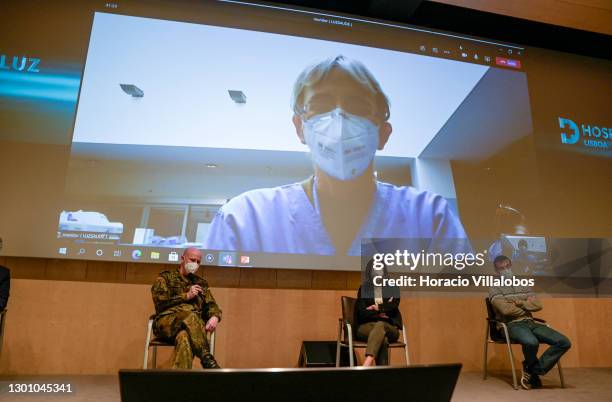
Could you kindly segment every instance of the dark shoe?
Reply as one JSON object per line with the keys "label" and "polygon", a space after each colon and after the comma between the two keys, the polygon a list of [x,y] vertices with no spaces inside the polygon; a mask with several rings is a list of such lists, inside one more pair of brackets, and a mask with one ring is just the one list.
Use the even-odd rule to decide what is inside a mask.
{"label": "dark shoe", "polygon": [[532,388],[531,380],[532,376],[531,374],[524,370],[523,369],[522,374],[520,381],[521,387],[526,390],[528,390]]}
{"label": "dark shoe", "polygon": [[221,368],[211,354],[205,354],[201,360],[202,367],[205,369],[216,369]]}
{"label": "dark shoe", "polygon": [[531,376],[530,382],[532,386],[532,388],[540,388],[542,387],[542,383],[540,378],[539,376],[535,374],[531,374],[530,376]]}

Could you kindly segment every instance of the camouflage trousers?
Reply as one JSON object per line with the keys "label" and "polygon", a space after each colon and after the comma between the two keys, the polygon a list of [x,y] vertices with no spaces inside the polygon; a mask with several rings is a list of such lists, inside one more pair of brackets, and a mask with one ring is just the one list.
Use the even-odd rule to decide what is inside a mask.
{"label": "camouflage trousers", "polygon": [[162,316],[155,320],[155,335],[175,342],[175,349],[174,360],[172,368],[191,369],[194,356],[197,356],[201,360],[210,353],[209,348],[209,342],[206,335],[205,323],[198,313],[191,311],[182,311],[175,313]]}

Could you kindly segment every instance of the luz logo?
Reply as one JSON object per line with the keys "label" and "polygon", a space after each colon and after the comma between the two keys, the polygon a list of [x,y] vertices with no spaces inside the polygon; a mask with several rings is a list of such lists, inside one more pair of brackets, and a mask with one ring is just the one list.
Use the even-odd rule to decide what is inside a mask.
{"label": "luz logo", "polygon": [[568,145],[577,144],[582,136],[582,146],[607,149],[609,148],[608,140],[612,138],[612,128],[604,127],[588,124],[580,124],[580,126],[570,119],[559,117],[558,119],[560,128],[566,130],[561,132],[561,142]]}
{"label": "luz logo", "polygon": [[36,73],[40,71],[38,68],[41,60],[38,58],[34,58],[23,56],[21,57],[17,56],[13,56],[10,58],[6,55],[0,53],[0,70],[10,70],[27,72]]}

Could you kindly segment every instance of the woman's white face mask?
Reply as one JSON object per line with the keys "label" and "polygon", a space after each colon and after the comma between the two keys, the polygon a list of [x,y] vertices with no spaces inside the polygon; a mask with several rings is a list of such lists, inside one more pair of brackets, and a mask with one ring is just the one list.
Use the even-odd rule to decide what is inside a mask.
{"label": "woman's white face mask", "polygon": [[371,162],[377,149],[379,142],[378,127],[369,119],[348,113],[339,107],[329,112],[313,116],[303,122],[303,127],[305,142],[309,147],[315,164],[328,175],[339,180],[350,180],[362,175]]}

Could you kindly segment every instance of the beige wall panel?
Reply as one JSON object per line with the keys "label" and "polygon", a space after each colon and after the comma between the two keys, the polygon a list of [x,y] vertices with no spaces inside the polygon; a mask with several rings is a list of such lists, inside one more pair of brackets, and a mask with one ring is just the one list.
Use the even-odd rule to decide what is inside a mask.
{"label": "beige wall panel", "polygon": [[202,267],[202,272],[198,274],[205,276],[210,286],[215,287],[240,287],[240,276],[241,272],[240,268],[218,267],[210,267]]}
{"label": "beige wall panel", "polygon": [[87,262],[79,260],[71,260],[51,259],[47,261],[45,274],[45,278],[51,280],[67,280],[82,281],[86,280],[87,266]]}
{"label": "beige wall panel", "polygon": [[240,271],[240,287],[245,288],[276,288],[276,269],[263,269],[241,268]]}
{"label": "beige wall panel", "polygon": [[137,367],[139,345],[144,342],[146,321],[153,308],[146,285],[121,285],[105,283],[23,280],[13,280],[0,367],[3,373],[29,373],[33,374],[60,373],[84,374],[89,373],[115,373],[117,367]]}
{"label": "beige wall panel", "polygon": [[[140,368],[142,361],[147,318],[153,311],[149,285],[15,279],[12,283],[5,337],[0,364],[0,372],[7,374],[115,374],[119,368]],[[222,367],[292,367],[296,365],[302,340],[332,340],[336,338],[341,295],[354,295],[356,291],[276,289],[213,288],[213,293],[225,313],[218,332],[217,357]],[[481,370],[484,329],[484,305],[481,297],[447,297],[403,298],[401,308],[408,334],[412,364],[462,362],[466,371]],[[608,341],[612,338],[612,299],[567,299],[545,298],[544,311],[538,315],[569,336],[574,346],[564,359],[565,367],[612,367],[612,349]],[[492,370],[510,367],[504,346],[495,345],[490,348],[489,363]],[[159,360],[161,367],[168,367],[171,350],[161,350]],[[400,364],[404,361],[400,351],[392,351],[392,364]],[[521,360],[520,347],[515,347],[518,364]]]}
{"label": "beige wall panel", "polygon": [[308,270],[290,269],[277,269],[277,287],[284,289],[310,289],[312,286],[312,271]]}
{"label": "beige wall panel", "polygon": [[126,272],[126,282],[131,283],[147,283],[152,284],[155,280],[161,271],[172,267],[161,264],[132,263],[127,263]]}
{"label": "beige wall panel", "polygon": [[574,344],[578,342],[579,348],[578,361],[575,365],[582,366],[607,367],[612,366],[612,300],[611,298],[597,300],[597,305],[590,299],[575,299],[573,302],[575,320],[573,326],[576,333],[576,340]]}
{"label": "beige wall panel", "polygon": [[92,261],[87,261],[87,267],[86,280],[96,282],[125,282],[127,265],[126,263],[118,262]]}
{"label": "beige wall panel", "polygon": [[25,258],[7,257],[5,265],[11,269],[11,278],[31,279],[44,278],[46,266],[46,259],[34,258]]}
{"label": "beige wall panel", "polygon": [[312,270],[312,289],[347,289],[347,272],[337,271],[322,271]]}

